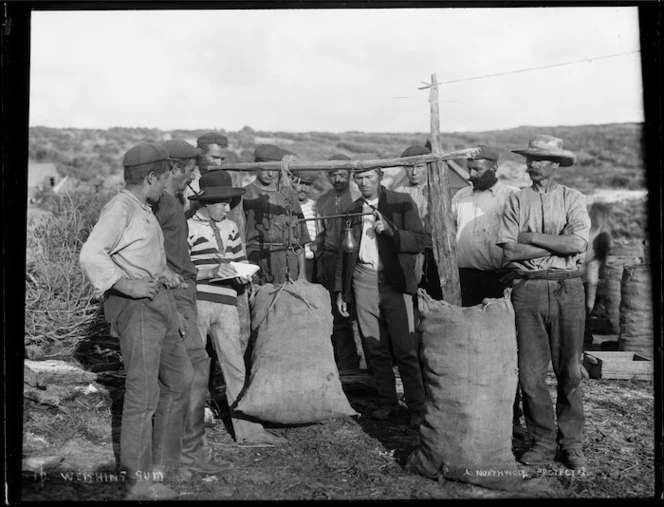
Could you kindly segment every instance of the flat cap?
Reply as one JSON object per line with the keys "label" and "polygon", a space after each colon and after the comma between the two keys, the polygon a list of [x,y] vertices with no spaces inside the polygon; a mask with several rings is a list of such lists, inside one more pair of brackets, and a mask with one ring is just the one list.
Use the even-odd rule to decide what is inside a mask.
{"label": "flat cap", "polygon": [[479,160],[483,159],[487,160],[498,161],[499,157],[499,152],[496,148],[490,147],[483,145],[478,145],[477,147],[479,150],[474,156],[469,158],[475,160]]}
{"label": "flat cap", "polygon": [[210,144],[217,144],[221,147],[225,148],[228,147],[228,141],[227,137],[222,135],[217,132],[210,131],[203,134],[197,138],[197,147],[201,148],[205,147]]}
{"label": "flat cap", "polygon": [[269,144],[260,144],[255,147],[254,153],[254,158],[255,162],[272,161],[281,161],[284,155],[283,151],[279,147],[275,145]]}
{"label": "flat cap", "polygon": [[123,167],[130,167],[153,162],[165,160],[169,160],[169,154],[165,147],[155,143],[141,143],[134,146],[125,153],[122,163]]}
{"label": "flat cap", "polygon": [[422,155],[426,155],[431,153],[430,149],[424,146],[412,145],[407,148],[404,151],[400,156],[400,158]]}
{"label": "flat cap", "polygon": [[184,140],[175,139],[173,140],[164,141],[163,145],[168,152],[170,158],[181,159],[188,159],[197,157],[199,154],[198,150],[192,145]]}
{"label": "flat cap", "polygon": [[316,180],[318,176],[318,171],[311,171],[303,170],[301,171],[294,171],[294,176],[299,179],[301,183],[312,185]]}
{"label": "flat cap", "polygon": [[340,160],[351,160],[351,158],[344,154],[336,154],[327,159],[329,160],[327,161]]}

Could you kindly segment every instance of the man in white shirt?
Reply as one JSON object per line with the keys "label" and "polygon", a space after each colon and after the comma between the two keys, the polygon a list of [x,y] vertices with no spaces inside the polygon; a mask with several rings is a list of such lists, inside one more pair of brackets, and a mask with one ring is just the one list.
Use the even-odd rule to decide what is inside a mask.
{"label": "man in white shirt", "polygon": [[[311,239],[317,238],[318,230],[316,215],[316,201],[310,198],[312,187],[317,177],[316,173],[312,171],[296,171],[294,186],[297,193],[299,202],[305,219],[309,219],[305,222]],[[304,244],[305,254],[305,269],[307,281],[312,282],[315,280],[315,247],[313,243]]]}
{"label": "man in white shirt", "polygon": [[505,263],[503,249],[497,246],[498,236],[503,209],[507,197],[519,189],[498,182],[497,175],[499,153],[497,149],[485,146],[478,146],[479,152],[474,158],[468,159],[467,166],[472,186],[460,189],[452,198],[452,210],[457,229],[457,255],[461,288],[462,306],[474,306],[482,303],[484,298],[499,298],[503,296],[504,286],[500,283],[501,271]]}

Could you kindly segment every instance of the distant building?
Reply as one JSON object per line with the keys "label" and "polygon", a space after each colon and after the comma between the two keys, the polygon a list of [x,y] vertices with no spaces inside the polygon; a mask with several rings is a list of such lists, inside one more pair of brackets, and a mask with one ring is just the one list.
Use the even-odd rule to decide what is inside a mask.
{"label": "distant building", "polygon": [[51,163],[37,163],[29,162],[28,169],[28,202],[30,203],[34,202],[34,198],[38,190],[45,185],[50,188],[54,188],[59,183],[61,179],[56,169],[55,164]]}

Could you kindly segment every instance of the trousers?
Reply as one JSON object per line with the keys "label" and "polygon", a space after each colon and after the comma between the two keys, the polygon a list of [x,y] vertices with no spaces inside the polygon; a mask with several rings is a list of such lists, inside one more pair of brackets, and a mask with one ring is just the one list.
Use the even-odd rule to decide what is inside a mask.
{"label": "trousers", "polygon": [[162,287],[151,301],[147,298],[133,299],[118,293],[110,292],[104,302],[105,316],[111,326],[112,335],[119,337],[120,347],[126,374],[120,441],[120,464],[128,473],[129,480],[148,474],[154,466],[177,466],[180,461],[184,423],[188,407],[193,374],[193,370],[182,339],[179,334],[176,304],[171,291]]}
{"label": "trousers", "polygon": [[188,325],[187,332],[183,340],[185,348],[193,369],[193,377],[189,405],[185,420],[182,448],[182,454],[192,457],[199,452],[203,445],[205,433],[205,405],[208,394],[208,389],[210,362],[210,358],[199,335],[197,321],[196,296],[196,289],[195,280],[187,280],[188,284],[187,288],[175,289],[173,293],[178,311],[187,319]]}
{"label": "trousers", "polygon": [[395,408],[398,404],[396,389],[396,381],[393,370],[393,361],[396,362],[403,385],[406,404],[411,412],[424,410],[425,392],[418,354],[419,346],[419,336],[415,329],[415,307],[412,295],[403,293],[390,286],[384,274],[368,268],[361,264],[357,264],[354,269],[352,282],[355,299],[358,324],[372,368],[380,405]]}
{"label": "trousers", "polygon": [[[524,414],[528,430],[534,436],[536,443],[545,448],[554,450],[557,445],[564,449],[580,449],[583,441],[583,429],[585,420],[582,397],[580,360],[582,351],[585,317],[584,291],[580,277],[564,280],[549,280],[543,279],[523,280],[512,290],[511,299],[515,312],[517,331],[519,377],[523,400]],[[557,399],[555,409],[557,428],[554,418],[553,405],[546,382],[549,361],[551,361],[557,381]]]}
{"label": "trousers", "polygon": [[250,440],[252,436],[265,430],[261,424],[234,410],[233,406],[244,386],[246,379],[246,369],[243,350],[240,339],[240,322],[237,307],[213,302],[198,300],[197,304],[198,320],[198,332],[205,345],[207,336],[209,335],[220,365],[226,386],[226,397],[229,407],[236,441]]}

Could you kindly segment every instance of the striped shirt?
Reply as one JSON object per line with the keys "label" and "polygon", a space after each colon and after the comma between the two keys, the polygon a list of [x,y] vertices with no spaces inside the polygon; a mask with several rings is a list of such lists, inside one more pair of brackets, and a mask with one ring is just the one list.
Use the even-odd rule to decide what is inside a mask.
{"label": "striped shirt", "polygon": [[[188,222],[189,229],[188,242],[190,247],[192,260],[197,269],[209,268],[218,266],[221,262],[240,261],[247,261],[246,253],[242,243],[237,225],[227,217],[219,222],[213,222],[223,243],[219,246],[216,236],[209,219],[198,211]],[[197,290],[196,299],[200,300],[230,305],[237,305],[237,293],[232,280],[217,282],[212,282],[208,279],[199,279],[197,283]]]}

